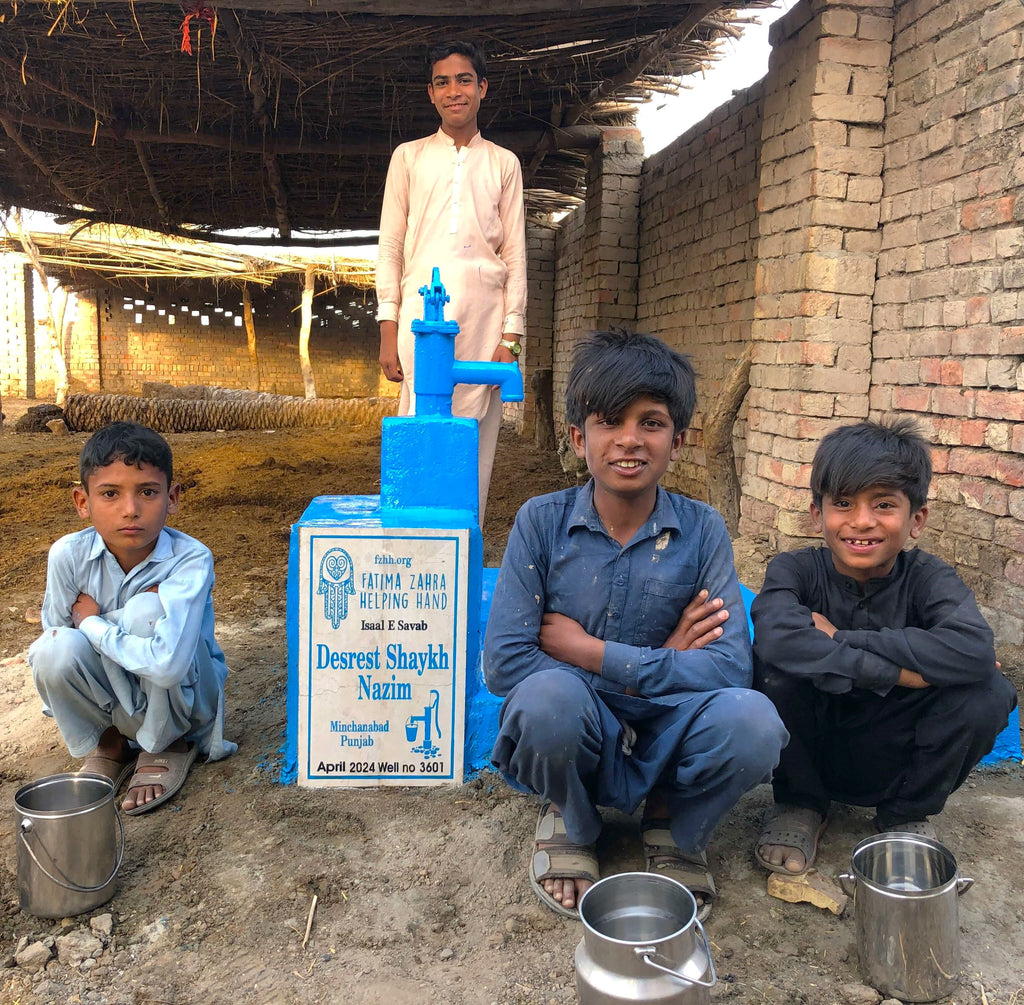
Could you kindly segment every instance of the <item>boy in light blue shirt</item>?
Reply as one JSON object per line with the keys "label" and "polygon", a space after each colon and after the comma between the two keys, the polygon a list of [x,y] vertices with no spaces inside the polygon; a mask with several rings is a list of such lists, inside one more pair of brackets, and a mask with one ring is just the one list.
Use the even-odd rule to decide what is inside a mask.
{"label": "boy in light blue shirt", "polygon": [[116,789],[135,768],[122,808],[132,815],[155,809],[178,791],[198,753],[213,761],[233,754],[237,745],[224,739],[224,683],[228,672],[223,652],[215,640],[212,600],[213,559],[205,545],[164,524],[177,510],[180,487],[174,480],[171,449],[162,436],[138,423],[118,422],[99,430],[86,443],[80,455],[80,484],[72,491],[76,509],[93,527],[62,537],[50,549],[42,619],[44,631],[29,649],[29,663],[46,712],[54,717],[72,756],[86,758],[81,769],[109,777]]}

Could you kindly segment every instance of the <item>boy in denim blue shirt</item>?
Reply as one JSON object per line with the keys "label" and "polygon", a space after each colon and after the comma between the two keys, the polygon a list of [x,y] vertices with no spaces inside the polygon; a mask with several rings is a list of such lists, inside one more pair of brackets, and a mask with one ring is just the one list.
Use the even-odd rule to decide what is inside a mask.
{"label": "boy in denim blue shirt", "polygon": [[644,802],[642,827],[647,868],[679,878],[696,895],[701,920],[707,917],[716,892],[705,850],[713,829],[744,792],[767,780],[788,737],[771,703],[752,689],[749,635],[724,520],[710,506],[662,490],[657,482],[679,453],[695,404],[694,372],[688,361],[651,336],[601,331],[579,345],[566,392],[572,445],[593,476],[587,485],[532,499],[521,508],[508,543],[492,603],[484,649],[484,670],[489,689],[505,698],[492,761],[512,786],[542,796],[530,869],[530,880],[541,901],[558,913],[576,917],[579,896],[599,877],[594,845],[602,827],[599,804],[631,814]]}

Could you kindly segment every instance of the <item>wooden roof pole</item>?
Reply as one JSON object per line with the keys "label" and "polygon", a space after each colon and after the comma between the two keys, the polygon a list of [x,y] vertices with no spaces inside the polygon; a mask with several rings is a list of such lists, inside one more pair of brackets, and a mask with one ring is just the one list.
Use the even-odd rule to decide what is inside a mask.
{"label": "wooden roof pole", "polygon": [[0,111],[0,124],[8,136],[18,147],[23,154],[64,198],[74,205],[79,205],[81,200],[68,189],[61,181],[55,171],[47,166],[24,140],[16,126],[6,114]]}
{"label": "wooden roof pole", "polygon": [[[231,9],[277,14],[296,13],[324,13],[363,14],[379,16],[424,16],[423,0],[227,0],[218,6],[222,16],[224,10]],[[664,5],[665,0],[573,0],[568,4],[563,0],[516,0],[516,14],[564,13],[568,7],[574,12],[622,7],[640,8]],[[478,10],[464,0],[433,0],[430,6],[430,15],[439,18],[473,18],[479,16]],[[107,0],[111,7],[119,3],[124,6],[167,5],[167,0]],[[21,0],[25,3],[52,3],[52,0]],[[716,7],[728,7],[728,4],[718,3]]]}
{"label": "wooden roof pole", "polygon": [[161,221],[166,226],[172,225],[171,217],[167,206],[162,197],[152,170],[145,147],[141,141],[135,139],[134,144],[138,159],[145,175],[150,192],[157,207]]}
{"label": "wooden roof pole", "polygon": [[[246,85],[253,98],[253,114],[263,133],[265,139],[273,136],[274,128],[266,109],[267,91],[264,85],[265,77],[259,55],[243,35],[237,14],[232,11],[223,18],[223,26],[239,58],[247,71],[245,79]],[[287,194],[275,153],[264,146],[261,155],[275,203],[275,216],[281,238],[287,241],[291,236],[291,226],[288,214],[288,203]]]}
{"label": "wooden roof pole", "polygon": [[[0,118],[6,116],[30,127],[79,135],[97,136],[108,139],[139,141],[151,145],[182,145],[231,150],[236,153],[263,154],[266,150],[276,155],[288,154],[338,156],[338,142],[325,143],[305,141],[300,143],[271,138],[264,144],[241,140],[236,137],[182,131],[161,133],[142,129],[119,129],[101,124],[76,124],[30,113],[0,108]],[[573,126],[522,131],[488,129],[487,136],[501,145],[514,149],[525,150],[532,149],[549,137],[551,150],[585,150],[593,148],[599,141],[601,127],[591,124],[580,124]],[[393,150],[394,141],[387,137],[363,135],[345,138],[345,153],[387,158]]]}

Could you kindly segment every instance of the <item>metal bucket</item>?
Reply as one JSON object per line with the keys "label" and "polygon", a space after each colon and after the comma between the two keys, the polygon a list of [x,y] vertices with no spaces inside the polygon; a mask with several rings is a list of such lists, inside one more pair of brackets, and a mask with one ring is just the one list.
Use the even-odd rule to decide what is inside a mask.
{"label": "metal bucket", "polygon": [[22,787],[15,794],[19,903],[23,911],[43,918],[58,918],[85,913],[108,901],[115,893],[117,873],[123,858],[125,843],[123,822],[115,805],[112,781],[101,775],[89,773],[67,773],[45,777]]}
{"label": "metal bucket", "polygon": [[908,1002],[930,1002],[949,994],[955,987],[960,967],[959,898],[975,881],[960,875],[953,854],[939,842],[918,835],[888,832],[859,842],[851,855],[851,873],[842,873],[839,878],[845,891],[854,897],[858,946],[862,974],[866,982],[888,996]]}
{"label": "metal bucket", "polygon": [[618,1005],[622,1003],[661,1003],[665,1005],[705,1005],[710,1002],[710,989],[717,981],[704,928],[697,919],[697,906],[692,894],[684,885],[666,876],[643,872],[617,874],[597,882],[583,894],[578,908],[585,933],[576,950],[575,959],[577,993],[581,1005]]}

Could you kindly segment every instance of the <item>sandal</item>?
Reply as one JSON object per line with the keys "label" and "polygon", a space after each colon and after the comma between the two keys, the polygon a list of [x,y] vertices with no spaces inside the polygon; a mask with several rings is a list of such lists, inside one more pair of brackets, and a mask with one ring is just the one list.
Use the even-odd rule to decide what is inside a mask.
{"label": "sandal", "polygon": [[[140,752],[137,768],[128,785],[129,789],[161,785],[164,791],[153,800],[122,811],[128,815],[138,815],[151,811],[170,799],[181,789],[187,777],[190,768],[198,753],[198,746],[192,742],[184,752],[166,751],[159,753]],[[167,770],[160,772],[153,772],[152,767],[163,766]]]}
{"label": "sandal", "polygon": [[[759,836],[754,853],[757,862],[769,871],[789,876],[803,875],[812,868],[816,858],[819,840],[827,825],[827,818],[813,809],[786,804],[777,804]],[[780,846],[794,849],[804,854],[805,864],[804,869],[794,872],[786,868],[785,864],[774,864],[767,859],[761,850],[768,846]]]}
{"label": "sandal", "polygon": [[531,885],[542,903],[557,914],[574,919],[579,919],[578,908],[568,908],[546,891],[542,882],[547,879],[584,879],[596,884],[599,878],[599,868],[594,845],[575,845],[568,840],[562,816],[549,800],[541,805],[536,826],[534,844],[535,850],[530,862],[529,873]]}
{"label": "sandal", "polygon": [[934,841],[938,841],[936,829],[927,818],[902,822],[883,827],[876,816],[873,822],[876,830],[880,833],[905,833],[927,838]]}
{"label": "sandal", "polygon": [[667,819],[642,820],[641,828],[646,871],[666,875],[680,882],[693,894],[702,896],[703,902],[697,906],[696,919],[702,923],[710,916],[717,890],[709,868],[706,851],[693,855],[682,852],[673,840]]}
{"label": "sandal", "polygon": [[88,773],[97,774],[109,779],[112,784],[112,795],[116,795],[125,781],[135,769],[137,758],[133,755],[126,762],[95,753],[87,756],[78,770],[78,773]]}

